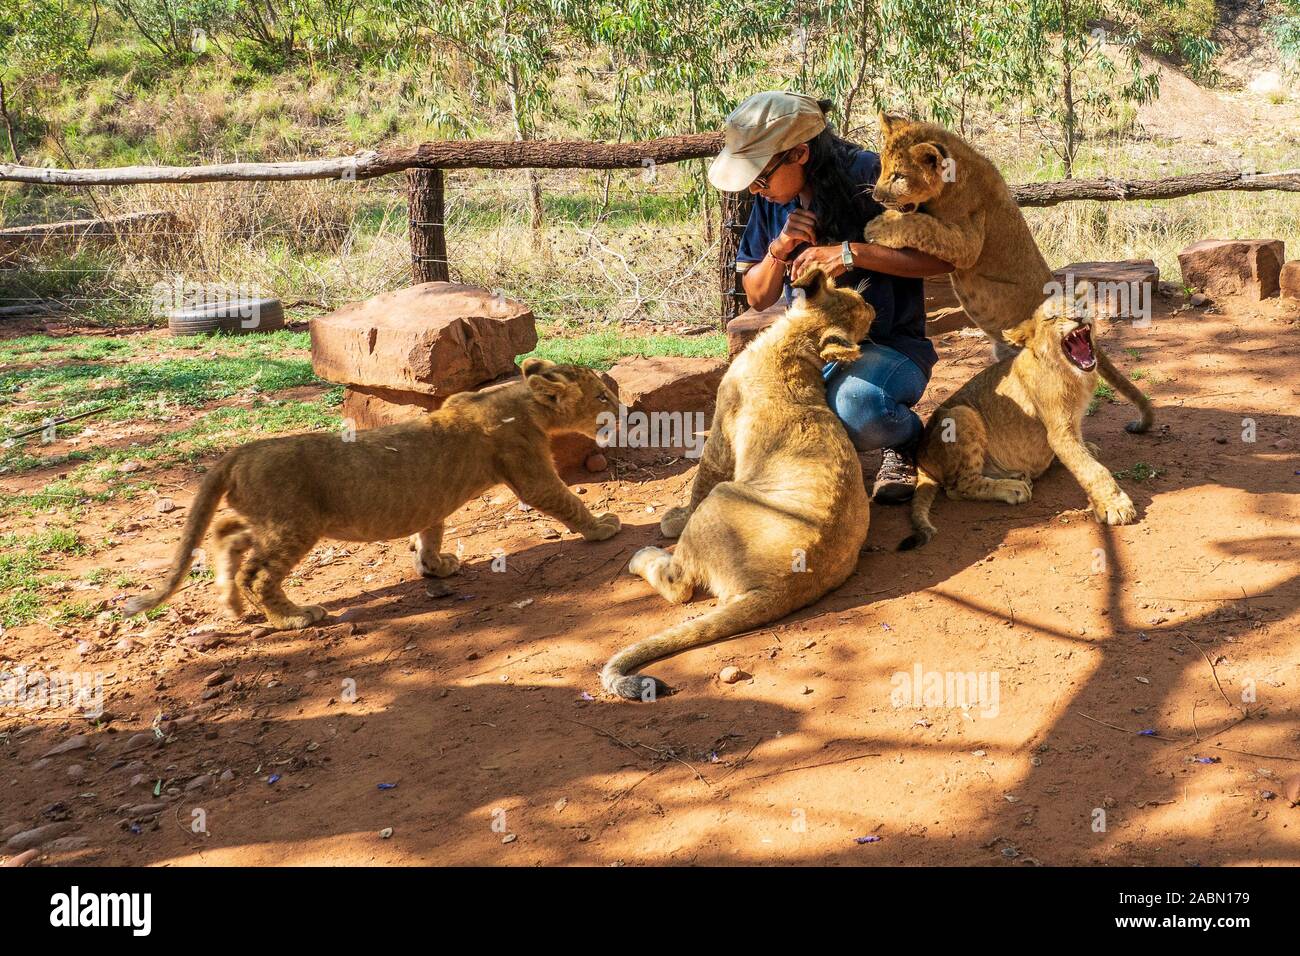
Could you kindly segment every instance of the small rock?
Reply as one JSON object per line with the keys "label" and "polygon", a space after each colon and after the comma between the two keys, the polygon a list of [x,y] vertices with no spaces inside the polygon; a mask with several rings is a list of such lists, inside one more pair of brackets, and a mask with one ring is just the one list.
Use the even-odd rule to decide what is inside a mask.
{"label": "small rock", "polygon": [[153,816],[169,808],[170,804],[162,802],[155,802],[137,805],[130,807],[125,811],[125,815],[132,818],[141,817]]}
{"label": "small rock", "polygon": [[229,782],[233,780],[235,776],[232,770],[228,769],[223,771],[219,778],[220,782]]}
{"label": "small rock", "polygon": [[85,768],[79,764],[73,764],[66,768],[65,774],[74,781],[79,781],[85,777],[86,773]]}
{"label": "small rock", "polygon": [[85,735],[79,734],[69,738],[69,739],[55,746],[42,755],[44,757],[52,757],[58,755],[88,748],[89,744],[89,738]]}
{"label": "small rock", "polygon": [[1273,442],[1273,447],[1282,450],[1288,450],[1294,446],[1294,442],[1290,439],[1285,437]]}
{"label": "small rock", "polygon": [[214,687],[229,681],[233,675],[227,671],[219,670],[210,674],[204,679],[204,687]]}
{"label": "small rock", "polygon": [[504,844],[514,843],[518,837],[512,833],[511,834],[507,834],[503,837],[501,842]]}
{"label": "small rock", "polygon": [[801,690],[801,694],[806,695],[811,695],[814,691],[810,686],[804,685]]}
{"label": "small rock", "polygon": [[251,630],[250,637],[253,639],[259,639],[273,633],[272,628],[261,626]]}
{"label": "small rock", "polygon": [[205,789],[213,783],[214,778],[212,774],[204,774],[194,778],[187,783],[184,788],[187,792],[201,789]]}
{"label": "small rock", "polygon": [[205,701],[211,700],[219,696],[221,692],[220,687],[212,687],[204,690],[201,694],[201,699]]}
{"label": "small rock", "polygon": [[177,508],[174,502],[170,497],[161,497],[156,500],[154,504],[154,509],[160,513],[168,513],[173,511]]}
{"label": "small rock", "polygon": [[124,748],[124,752],[131,752],[152,745],[157,739],[155,735],[151,732],[142,732],[131,736],[127,741]]}
{"label": "small rock", "polygon": [[734,684],[750,676],[736,666],[726,666],[720,670],[718,676],[720,681],[726,684]]}
{"label": "small rock", "polygon": [[7,868],[19,868],[24,867],[29,863],[33,861],[40,855],[40,851],[36,849],[30,849],[25,851],[7,859],[3,866]]}
{"label": "small rock", "polygon": [[1194,307],[1200,308],[1209,305],[1212,301],[1209,296],[1202,293],[1195,293],[1190,298],[1190,304]]}
{"label": "small rock", "polygon": [[394,831],[392,827],[385,827],[379,831],[379,836],[383,839],[388,839],[392,837]]}
{"label": "small rock", "polygon": [[118,466],[118,472],[124,474],[129,474],[141,471],[144,467],[143,463],[137,460],[129,459]]}
{"label": "small rock", "polygon": [[19,852],[41,846],[51,840],[69,833],[76,828],[76,824],[70,821],[64,821],[49,824],[19,833],[9,838],[5,845],[7,849],[15,852]]}

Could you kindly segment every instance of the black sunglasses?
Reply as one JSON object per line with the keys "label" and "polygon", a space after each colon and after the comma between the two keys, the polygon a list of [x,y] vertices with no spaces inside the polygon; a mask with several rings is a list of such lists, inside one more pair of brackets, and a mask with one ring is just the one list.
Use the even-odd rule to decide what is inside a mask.
{"label": "black sunglasses", "polygon": [[781,153],[753,180],[752,185],[757,186],[761,190],[766,190],[770,185],[770,178],[779,168],[785,164],[790,154],[794,148]]}

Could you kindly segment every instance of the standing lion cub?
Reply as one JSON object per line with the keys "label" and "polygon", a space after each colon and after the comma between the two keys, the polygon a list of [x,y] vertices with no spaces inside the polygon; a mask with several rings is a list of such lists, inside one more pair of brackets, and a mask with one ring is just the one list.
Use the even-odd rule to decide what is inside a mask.
{"label": "standing lion cub", "polygon": [[666,689],[658,679],[633,673],[642,664],[763,625],[816,601],[853,574],[868,527],[868,503],[857,454],[843,426],[827,404],[822,370],[827,361],[854,362],[875,314],[856,291],[839,289],[819,268],[811,268],[795,284],[806,296],[751,342],[730,366],[720,385],[713,422],[696,471],[689,507],[670,510],[660,523],[665,536],[681,538],[673,554],[653,546],[636,551],[628,567],[674,604],[686,604],[697,588],[708,588],[718,600],[717,608],[617,652],[605,665],[601,677],[605,690],[623,698],[649,700]]}
{"label": "standing lion cub", "polygon": [[256,441],[230,451],[208,472],[193,502],[169,578],[163,588],[128,601],[123,610],[128,615],[148,610],[166,600],[182,583],[222,497],[238,515],[216,521],[216,579],[228,607],[237,617],[243,613],[245,599],[263,613],[273,628],[303,628],[328,617],[322,606],[296,607],[281,590],[284,578],[322,537],[369,542],[413,535],[416,569],[426,576],[447,577],[460,567],[456,556],[439,552],[446,518],[472,498],[503,482],[521,499],[592,541],[610,539],[621,527],[615,514],[593,515],[556,475],[548,435],[571,430],[595,437],[604,413],[618,408],[618,398],[593,371],[533,358],[522,363],[523,380],[449,398],[440,409],[417,421],[356,433],[354,441],[329,433],[308,433]]}
{"label": "standing lion cub", "polygon": [[995,500],[1017,505],[1031,500],[1032,482],[1058,457],[1082,487],[1098,520],[1109,525],[1124,525],[1134,520],[1137,509],[1106,467],[1096,461],[1081,434],[1081,422],[1096,387],[1098,362],[1090,318],[1084,311],[1089,288],[1081,283],[1074,299],[1055,295],[1039,306],[1032,317],[1006,333],[1008,340],[1022,348],[1019,354],[981,370],[936,409],[927,423],[918,448],[918,481],[912,507],[913,534],[898,546],[901,551],[924,545],[936,534],[928,515],[940,487],[955,499]]}
{"label": "standing lion cub", "polygon": [[[1007,342],[1003,333],[1029,319],[1036,308],[1059,286],[1037,246],[1028,225],[1005,180],[994,164],[958,135],[935,124],[917,122],[881,113],[879,119],[883,139],[880,174],[872,196],[887,209],[866,225],[865,239],[892,248],[914,248],[950,262],[956,267],[950,278],[955,294],[970,318],[992,340],[998,360],[1014,354],[1016,344]],[[1144,431],[1152,422],[1151,406],[1112,363],[1100,347],[1094,346],[1096,363],[1102,378],[1137,404],[1143,417],[1125,426],[1131,432]]]}

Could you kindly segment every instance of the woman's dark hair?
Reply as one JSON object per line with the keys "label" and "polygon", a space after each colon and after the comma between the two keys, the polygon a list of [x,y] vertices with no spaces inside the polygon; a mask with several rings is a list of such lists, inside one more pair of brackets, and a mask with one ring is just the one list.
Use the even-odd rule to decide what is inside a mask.
{"label": "woman's dark hair", "polygon": [[[819,135],[807,143],[811,152],[804,171],[813,193],[811,210],[817,217],[818,241],[827,244],[848,240],[861,241],[861,225],[868,210],[869,190],[863,189],[850,178],[848,171],[855,152],[861,147],[836,135],[829,124]],[[833,105],[831,100],[819,100],[823,113],[829,112]]]}

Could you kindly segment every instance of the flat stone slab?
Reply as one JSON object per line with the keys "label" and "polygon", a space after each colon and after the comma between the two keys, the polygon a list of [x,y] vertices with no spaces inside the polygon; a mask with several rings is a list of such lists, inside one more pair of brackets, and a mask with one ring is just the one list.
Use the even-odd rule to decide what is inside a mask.
{"label": "flat stone slab", "polygon": [[444,398],[514,372],[516,356],[532,351],[537,341],[534,315],[527,306],[482,288],[447,282],[430,282],[373,297],[311,321],[313,370],[322,378],[352,386],[408,392]]}
{"label": "flat stone slab", "polygon": [[1210,296],[1244,296],[1257,301],[1279,295],[1280,289],[1280,276],[1285,258],[1284,242],[1274,239],[1256,240],[1206,240],[1186,246],[1178,255],[1184,283]]}
{"label": "flat stone slab", "polygon": [[1099,313],[1116,318],[1149,317],[1154,297],[1159,288],[1160,274],[1158,266],[1150,259],[1075,262],[1053,271],[1054,277],[1068,289],[1071,281],[1075,285],[1086,281],[1092,286],[1093,304]]}

